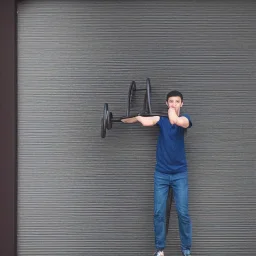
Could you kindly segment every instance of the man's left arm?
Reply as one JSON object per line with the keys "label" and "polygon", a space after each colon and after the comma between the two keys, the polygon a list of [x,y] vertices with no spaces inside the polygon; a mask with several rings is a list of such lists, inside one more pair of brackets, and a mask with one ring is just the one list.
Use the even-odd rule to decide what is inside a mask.
{"label": "man's left arm", "polygon": [[175,109],[169,108],[168,112],[168,116],[171,123],[171,124],[175,124],[182,127],[186,129],[187,128],[191,127],[192,125],[191,121],[189,117],[190,116],[185,115],[180,117],[178,117],[175,111]]}

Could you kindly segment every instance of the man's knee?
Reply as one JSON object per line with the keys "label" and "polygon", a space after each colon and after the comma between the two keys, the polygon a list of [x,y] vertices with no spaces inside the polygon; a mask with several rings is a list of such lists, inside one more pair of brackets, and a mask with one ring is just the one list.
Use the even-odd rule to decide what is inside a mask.
{"label": "man's knee", "polygon": [[178,211],[178,218],[179,218],[181,222],[187,223],[190,222],[190,217],[188,212],[189,211],[185,209],[181,209],[179,210]]}
{"label": "man's knee", "polygon": [[163,210],[156,210],[154,213],[154,219],[158,221],[159,222],[164,222],[165,220],[165,214]]}

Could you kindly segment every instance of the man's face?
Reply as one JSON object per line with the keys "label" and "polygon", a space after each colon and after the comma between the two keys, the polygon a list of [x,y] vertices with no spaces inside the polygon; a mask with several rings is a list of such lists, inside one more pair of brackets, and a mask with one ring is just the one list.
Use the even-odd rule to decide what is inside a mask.
{"label": "man's face", "polygon": [[179,112],[181,107],[183,106],[183,102],[182,102],[180,97],[178,96],[171,96],[173,97],[169,97],[167,102],[166,103],[167,107],[168,105],[168,109],[170,108],[174,108],[177,114]]}

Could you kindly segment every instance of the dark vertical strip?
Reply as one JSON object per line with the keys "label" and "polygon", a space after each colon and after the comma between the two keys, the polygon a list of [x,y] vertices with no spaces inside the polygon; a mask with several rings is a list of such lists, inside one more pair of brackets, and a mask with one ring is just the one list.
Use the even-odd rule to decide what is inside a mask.
{"label": "dark vertical strip", "polygon": [[17,61],[16,54],[16,0],[1,0],[0,5],[0,58],[0,120],[1,118],[0,131],[1,140],[0,145],[0,255],[5,256],[15,256],[17,249],[17,242],[16,238],[17,230],[16,220],[17,216],[17,199],[16,195],[17,191],[17,185],[16,144],[16,129],[17,117],[16,94],[17,90],[16,83],[17,78],[16,65]]}

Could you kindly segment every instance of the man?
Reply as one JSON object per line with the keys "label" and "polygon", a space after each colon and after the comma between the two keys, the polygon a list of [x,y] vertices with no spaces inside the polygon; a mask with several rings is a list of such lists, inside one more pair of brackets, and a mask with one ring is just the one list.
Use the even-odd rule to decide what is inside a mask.
{"label": "man", "polygon": [[139,122],[144,126],[153,126],[157,124],[160,128],[160,131],[157,145],[156,162],[154,177],[154,220],[155,242],[156,251],[154,255],[157,256],[164,256],[164,249],[166,245],[166,229],[165,225],[166,217],[166,204],[168,193],[170,186],[173,190],[174,197],[178,218],[180,239],[181,241],[181,251],[184,256],[190,256],[192,233],[192,226],[189,214],[188,205],[188,174],[184,140],[184,131],[192,126],[191,120],[188,114],[181,114],[180,111],[183,104],[183,95],[178,91],[170,91],[166,97],[166,104],[168,107],[168,117],[157,116],[147,117],[139,116],[121,120],[125,123],[132,123]]}

